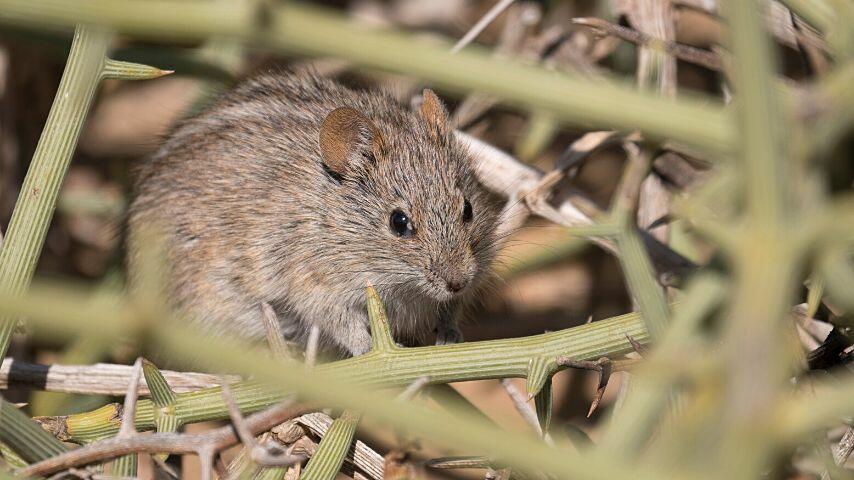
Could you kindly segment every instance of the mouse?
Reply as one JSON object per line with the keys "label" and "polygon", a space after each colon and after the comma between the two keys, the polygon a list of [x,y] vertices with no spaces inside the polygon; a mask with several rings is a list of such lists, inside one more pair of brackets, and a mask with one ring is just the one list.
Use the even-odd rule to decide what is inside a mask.
{"label": "mouse", "polygon": [[437,345],[461,342],[459,313],[474,302],[489,280],[497,243],[496,227],[501,206],[475,177],[472,156],[454,135],[445,105],[432,90],[424,89],[420,109],[406,109],[382,91],[356,90],[317,75],[270,71],[246,79],[201,113],[178,124],[154,155],[134,167],[131,202],[127,216],[128,266],[131,284],[151,259],[143,255],[151,231],[164,252],[162,287],[172,308],[209,333],[261,340],[265,335],[261,304],[272,306],[287,339],[304,343],[313,327],[318,327],[323,344],[355,357],[370,352],[372,343],[367,311],[366,284],[373,285],[382,300],[395,341],[402,345],[420,345],[435,332]]}

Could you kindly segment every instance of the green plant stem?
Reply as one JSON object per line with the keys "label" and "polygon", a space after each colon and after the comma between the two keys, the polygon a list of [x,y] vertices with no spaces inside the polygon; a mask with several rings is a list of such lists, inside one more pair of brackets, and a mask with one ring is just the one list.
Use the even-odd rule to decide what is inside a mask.
{"label": "green plant stem", "polygon": [[33,421],[12,404],[0,397],[0,442],[4,443],[11,448],[26,462],[34,462],[41,461],[66,451],[67,447]]}
{"label": "green plant stem", "polygon": [[795,275],[800,259],[791,239],[794,215],[797,211],[791,192],[794,164],[791,159],[776,93],[768,87],[774,74],[774,53],[762,27],[762,9],[768,6],[766,2],[752,0],[726,2],[730,47],[733,53],[734,89],[739,92],[738,119],[740,146],[736,165],[743,178],[744,215],[741,228],[736,231],[734,244],[728,252],[734,264],[734,287],[732,301],[725,314],[723,368],[728,372],[719,411],[719,423],[711,434],[722,444],[717,460],[724,466],[722,476],[737,475],[742,478],[761,476],[772,459],[776,444],[772,426],[778,420],[767,410],[788,390],[787,381],[793,367],[792,355],[782,323],[795,296]]}
{"label": "green plant stem", "polygon": [[176,399],[176,395],[159,369],[150,361],[143,359],[142,367],[145,379],[150,392],[152,400],[157,407],[162,409],[174,406]]}
{"label": "green plant stem", "polygon": [[[630,314],[561,331],[523,338],[416,348],[399,348],[385,341],[376,341],[375,346],[386,346],[362,356],[316,367],[310,375],[305,375],[303,364],[291,361],[274,361],[242,342],[203,335],[175,318],[141,318],[130,309],[127,315],[116,315],[117,302],[87,302],[85,295],[68,295],[55,298],[47,308],[35,286],[27,297],[0,297],[0,307],[6,312],[29,316],[31,325],[55,335],[73,333],[89,335],[115,331],[139,331],[140,322],[148,327],[146,338],[162,353],[179,362],[192,359],[214,369],[222,369],[253,376],[268,387],[262,387],[245,382],[232,387],[232,393],[242,411],[258,410],[279,400],[288,392],[298,392],[301,398],[337,408],[360,410],[378,420],[421,435],[440,444],[476,450],[519,466],[524,470],[553,473],[560,477],[582,477],[602,480],[629,473],[629,467],[613,461],[589,463],[578,454],[562,450],[558,452],[533,438],[513,438],[469,414],[442,415],[412,404],[394,400],[374,390],[382,387],[403,386],[425,375],[434,383],[490,378],[544,376],[555,373],[558,355],[584,360],[631,351],[626,334],[644,342],[648,338],[638,314]],[[227,412],[218,388],[177,396],[176,413],[185,421],[226,417]],[[88,414],[89,438],[93,439],[116,433],[118,426],[116,406],[108,406],[100,412],[100,419]],[[141,400],[137,407],[137,425],[150,430],[153,425],[153,403]],[[631,468],[636,479],[657,478],[654,472],[645,468]],[[64,312],[75,312],[72,322]]]}
{"label": "green plant stem", "polygon": [[580,252],[589,245],[589,241],[585,239],[572,234],[570,229],[562,236],[543,246],[537,245],[515,255],[504,262],[496,266],[497,273],[505,282],[522,275],[552,266]]}
{"label": "green plant stem", "polygon": [[137,476],[137,464],[138,454],[132,453],[133,454],[124,455],[111,462],[108,466],[109,472],[111,476],[121,478],[131,478]]}
{"label": "green plant stem", "polygon": [[[465,343],[454,345],[408,348],[393,347],[382,351],[376,350],[361,356],[318,366],[315,374],[367,388],[405,387],[420,377],[427,376],[432,384],[511,377],[527,378],[533,394],[557,368],[556,360],[560,355],[580,360],[594,360],[604,356],[614,356],[633,350],[626,334],[645,344],[648,338],[640,313],[632,313],[564,330],[520,338]],[[129,306],[121,307],[118,299],[94,303],[88,300],[86,295],[55,295],[54,290],[35,285],[27,296],[0,296],[0,311],[26,316],[37,332],[55,338],[66,338],[70,335],[110,336],[121,332],[136,331],[135,318]],[[218,387],[189,393],[176,395],[174,414],[181,424],[229,417]],[[92,412],[67,416],[67,440],[88,441],[117,433],[116,405],[109,405]],[[240,382],[231,387],[239,408],[245,413],[256,411],[280,401],[285,393],[253,382]],[[154,407],[150,400],[140,400],[137,406],[136,424],[139,430],[149,430],[155,427]],[[178,341],[185,336],[198,336],[198,331],[190,335],[189,330],[170,341]],[[180,324],[179,320],[171,319],[158,325]],[[52,299],[49,303],[42,300],[47,294]],[[294,369],[303,369],[297,363]]]}
{"label": "green plant stem", "polygon": [[104,79],[152,79],[173,73],[171,70],[163,70],[146,65],[136,63],[107,59],[104,64],[102,74]]}
{"label": "green plant stem", "polygon": [[353,442],[355,433],[361,416],[346,409],[339,418],[335,419],[326,434],[322,439],[317,451],[308,463],[299,480],[332,480],[336,477]]}
{"label": "green plant stem", "polygon": [[625,228],[617,237],[617,243],[620,253],[619,260],[629,289],[647,322],[646,326],[653,339],[660,338],[668,324],[670,313],[667,301],[664,295],[664,290],[655,278],[655,272],[643,242],[633,225]]}
{"label": "green plant stem", "polygon": [[[25,291],[32,279],[53,214],[58,194],[62,184],[86,116],[100,80],[110,35],[100,30],[87,27],[77,27],[73,42],[57,93],[16,203],[0,253],[0,290],[14,294]],[[4,357],[18,320],[17,317],[2,316],[0,320],[0,358]]]}
{"label": "green plant stem", "polygon": [[663,288],[656,280],[654,268],[638,231],[635,220],[641,185],[649,173],[651,165],[651,154],[646,150],[638,147],[638,152],[630,149],[624,172],[613,203],[611,216],[619,229],[616,235],[620,263],[630,292],[643,315],[647,328],[653,340],[660,338],[666,328],[670,315]]}
{"label": "green plant stem", "polygon": [[854,269],[851,265],[850,260],[854,251],[841,246],[830,248],[819,257],[819,271],[822,276],[828,296],[835,302],[844,308],[850,310],[854,309],[854,296],[850,295],[854,287]]}
{"label": "green plant stem", "polygon": [[[319,366],[315,369],[320,373],[368,388],[404,387],[423,376],[429,376],[431,384],[512,377],[527,377],[532,359],[539,358],[548,361],[551,374],[557,367],[553,360],[562,355],[581,360],[594,360],[604,356],[618,355],[633,350],[625,335],[629,335],[643,343],[647,341],[647,334],[639,314],[628,314],[561,331],[522,338],[465,343],[456,345],[396,349],[390,352],[373,352],[357,357]],[[179,395],[173,411],[182,424],[229,417],[226,407],[221,400],[219,387]],[[70,438],[78,441],[104,437],[118,431],[118,422],[104,422],[102,413],[70,415],[67,421]],[[246,413],[259,410],[281,400],[283,394],[250,382],[240,382],[231,387],[240,410]],[[154,426],[154,411],[150,401],[140,400],[137,407],[137,428],[151,430]]]}
{"label": "green plant stem", "polygon": [[687,99],[672,101],[641,92],[615,78],[606,81],[582,79],[496,58],[474,47],[452,55],[448,44],[419,41],[403,34],[361,27],[330,11],[293,2],[277,5],[264,2],[187,2],[175,0],[137,1],[103,0],[81,0],[71,3],[60,0],[1,0],[0,5],[0,22],[40,27],[67,28],[79,21],[107,25],[123,33],[158,39],[198,39],[219,36],[231,37],[287,53],[342,57],[359,64],[421,77],[446,88],[461,91],[475,90],[499,96],[515,104],[554,115],[557,119],[583,126],[643,131],[651,138],[667,138],[715,152],[730,152],[735,136],[728,113],[716,99]]}
{"label": "green plant stem", "polygon": [[[588,463],[585,458],[566,450],[558,451],[544,445],[538,439],[513,436],[458,411],[452,416],[438,414],[414,405],[397,401],[374,391],[379,385],[367,389],[362,386],[356,387],[344,371],[337,371],[341,377],[331,376],[317,368],[307,377],[301,368],[282,367],[282,363],[271,361],[260,354],[249,352],[245,346],[232,342],[220,341],[191,335],[190,330],[174,325],[161,325],[154,334],[153,341],[176,359],[187,360],[191,352],[199,353],[198,359],[214,369],[222,369],[227,365],[241,372],[256,375],[259,380],[288,391],[298,391],[302,397],[338,408],[354,408],[379,421],[407,431],[416,432],[422,437],[446,446],[477,451],[517,466],[524,471],[545,471],[561,478],[580,477],[592,479],[610,479],[632,472],[637,479],[658,477],[655,473],[644,467],[632,468],[612,459],[607,462]],[[498,362],[503,363],[513,358],[513,348],[508,345],[509,353],[495,352],[493,348],[480,350],[481,357],[464,360],[470,366],[458,361],[444,367],[452,371],[469,369],[490,371],[501,367],[487,357],[502,358]],[[418,362],[425,366],[444,352],[446,356],[467,344],[444,347],[421,347]],[[394,357],[411,349],[399,349],[398,352],[379,354],[390,362],[384,366],[377,366],[379,375],[397,383]],[[550,342],[540,336],[534,355],[527,363],[535,363],[537,355],[551,356],[547,349]],[[623,329],[611,323],[610,329],[625,339]],[[487,344],[500,345],[492,342],[477,342],[472,344],[482,348]],[[360,371],[351,364],[349,371]],[[642,321],[636,319],[642,332]],[[626,351],[632,347],[625,345]]]}
{"label": "green plant stem", "polygon": [[254,474],[251,478],[254,480],[282,480],[285,476],[289,467],[268,467],[266,468],[262,468]]}
{"label": "green plant stem", "polygon": [[29,464],[22,458],[13,450],[4,443],[0,441],[0,455],[7,466],[13,469],[21,468],[25,467]]}
{"label": "green plant stem", "polygon": [[[622,408],[616,411],[612,423],[614,428],[608,428],[599,443],[604,456],[618,454],[630,458],[639,455],[645,445],[656,433],[658,422],[667,404],[677,378],[667,372],[652,377],[643,375],[641,370],[632,383],[631,392]],[[725,298],[724,282],[721,278],[707,274],[701,274],[687,285],[685,299],[681,302],[670,326],[652,354],[652,360],[670,357],[680,349],[684,349],[686,340],[696,336],[702,321],[710,315],[711,311],[719,306]],[[638,368],[644,370],[644,364]]]}
{"label": "green plant stem", "polygon": [[[78,26],[75,31],[67,62],[52,106],[19,194],[0,252],[0,291],[19,294],[27,289],[33,276],[56,205],[57,199],[87,114],[101,80],[105,78],[122,79],[141,79],[154,78],[169,73],[149,66],[110,60],[105,56],[112,36],[107,30],[88,26]],[[14,317],[0,317],[0,358],[4,357],[18,320]]]}

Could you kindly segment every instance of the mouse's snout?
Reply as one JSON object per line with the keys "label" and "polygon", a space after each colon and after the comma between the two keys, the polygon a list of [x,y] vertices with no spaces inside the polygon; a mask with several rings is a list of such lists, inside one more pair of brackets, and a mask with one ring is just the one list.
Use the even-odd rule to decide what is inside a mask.
{"label": "mouse's snout", "polygon": [[438,296],[447,298],[461,293],[474,279],[476,267],[471,262],[461,261],[449,262],[431,265],[429,275],[435,288],[439,291]]}
{"label": "mouse's snout", "polygon": [[469,284],[469,279],[460,276],[449,279],[446,279],[446,287],[449,292],[453,293],[457,293],[465,288]]}

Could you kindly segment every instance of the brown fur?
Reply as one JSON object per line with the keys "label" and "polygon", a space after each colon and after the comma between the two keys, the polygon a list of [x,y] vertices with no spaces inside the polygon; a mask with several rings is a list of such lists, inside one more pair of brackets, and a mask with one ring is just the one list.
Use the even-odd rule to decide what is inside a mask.
{"label": "brown fur", "polygon": [[[289,337],[304,339],[310,325],[317,325],[327,340],[357,356],[370,348],[364,289],[367,280],[376,286],[388,311],[392,330],[399,339],[420,338],[438,326],[440,342],[457,339],[453,311],[476,293],[494,257],[496,206],[475,179],[468,155],[448,129],[445,109],[434,93],[427,91],[420,115],[406,111],[387,95],[349,90],[329,80],[268,73],[245,82],[204,113],[180,125],[155,156],[138,168],[129,219],[131,275],[140,270],[141,232],[151,225],[164,232],[170,267],[168,290],[175,305],[211,331],[257,338],[264,336],[260,302],[271,303]],[[393,209],[405,210],[416,228],[412,237],[397,237],[388,226]],[[464,198],[473,205],[473,220],[463,222]],[[468,286],[454,295],[446,286],[451,280]]]}

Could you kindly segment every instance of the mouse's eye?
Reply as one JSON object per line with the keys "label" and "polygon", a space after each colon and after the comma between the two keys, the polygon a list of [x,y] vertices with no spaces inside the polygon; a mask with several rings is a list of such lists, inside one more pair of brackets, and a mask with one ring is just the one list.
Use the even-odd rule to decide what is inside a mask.
{"label": "mouse's eye", "polygon": [[464,222],[468,222],[472,220],[473,218],[473,208],[470,202],[466,199],[464,201],[463,216],[463,220]]}
{"label": "mouse's eye", "polygon": [[411,237],[414,233],[415,229],[410,218],[406,213],[399,209],[396,209],[390,214],[389,225],[393,233],[401,237]]}

